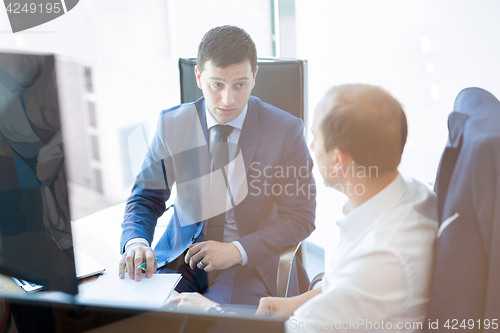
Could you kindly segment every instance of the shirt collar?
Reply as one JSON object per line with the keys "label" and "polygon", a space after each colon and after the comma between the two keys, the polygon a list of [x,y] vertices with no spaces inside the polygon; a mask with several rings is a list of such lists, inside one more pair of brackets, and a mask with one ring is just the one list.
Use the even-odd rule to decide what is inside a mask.
{"label": "shirt collar", "polygon": [[398,173],[397,177],[388,185],[378,193],[358,207],[349,211],[348,203],[344,206],[343,210],[346,215],[343,219],[337,222],[337,224],[343,233],[344,237],[353,240],[371,225],[384,213],[388,211],[398,204],[399,200],[405,193],[407,188],[407,184],[403,177]]}
{"label": "shirt collar", "polygon": [[[234,119],[226,124],[226,125],[230,125],[237,129],[241,130],[247,113],[248,107],[248,103],[247,103],[241,113]],[[221,123],[209,112],[208,107],[205,102],[205,109],[207,124],[207,130],[208,130],[214,126],[218,125]]]}

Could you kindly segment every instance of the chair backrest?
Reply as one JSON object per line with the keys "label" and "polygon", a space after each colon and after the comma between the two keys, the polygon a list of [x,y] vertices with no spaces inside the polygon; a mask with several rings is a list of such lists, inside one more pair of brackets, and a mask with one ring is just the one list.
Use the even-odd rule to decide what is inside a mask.
{"label": "chair backrest", "polygon": [[[307,124],[306,120],[308,100],[307,99],[308,92],[307,87],[307,61],[290,58],[258,58],[258,72],[255,86],[251,95],[258,97],[263,101],[286,111],[303,120]],[[180,83],[181,103],[191,102],[199,99],[202,95],[202,91],[197,87],[194,69],[196,62],[196,58],[179,58]]]}
{"label": "chair backrest", "polygon": [[[449,138],[440,163],[436,184],[436,190],[438,197],[440,228],[438,233],[432,290],[426,323],[439,323],[439,332],[448,320],[450,328],[457,322],[456,328],[465,320],[469,332],[480,332],[484,329],[493,328],[491,319],[500,318],[500,118],[500,101],[487,91],[477,88],[467,88],[458,95],[448,123],[449,131]],[[424,332],[436,332],[435,328],[424,323]]]}

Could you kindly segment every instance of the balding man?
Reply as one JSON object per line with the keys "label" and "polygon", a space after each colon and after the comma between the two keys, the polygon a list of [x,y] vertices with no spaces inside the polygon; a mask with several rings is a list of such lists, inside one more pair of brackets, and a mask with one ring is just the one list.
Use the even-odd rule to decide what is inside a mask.
{"label": "balding man", "polygon": [[262,298],[258,313],[267,313],[276,316],[291,316],[285,326],[290,332],[331,330],[337,332],[368,332],[372,331],[415,332],[421,331],[428,303],[433,251],[437,228],[437,206],[435,194],[418,181],[403,178],[397,170],[407,137],[407,126],[405,114],[399,102],[383,89],[374,86],[357,84],[334,87],[329,91],[316,108],[312,130],[314,137],[311,148],[314,152],[325,184],[346,194],[349,199],[343,209],[345,217],[337,223],[341,233],[341,240],[332,261],[327,264],[322,287],[298,296],[286,299],[274,298]]}
{"label": "balding man", "polygon": [[[327,263],[322,287],[291,298],[266,297],[261,299],[257,314],[288,318],[285,326],[286,332],[321,332],[325,331],[342,332],[418,332],[422,330],[428,302],[433,252],[437,229],[437,202],[435,194],[418,181],[402,178],[398,170],[407,135],[406,116],[399,102],[383,89],[374,86],[357,84],[334,87],[325,96],[316,108],[312,130],[314,137],[311,147],[316,156],[317,164],[326,185],[342,192],[349,198],[343,209],[345,217],[337,223],[341,233],[341,239],[332,261]],[[201,310],[213,310],[221,307],[197,294],[182,294],[169,302],[184,307],[195,307]]]}

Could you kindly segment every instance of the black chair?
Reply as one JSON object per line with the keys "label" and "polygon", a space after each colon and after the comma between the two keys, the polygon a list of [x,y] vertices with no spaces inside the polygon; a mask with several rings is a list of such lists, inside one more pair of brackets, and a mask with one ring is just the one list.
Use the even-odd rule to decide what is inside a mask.
{"label": "black chair", "polygon": [[[500,129],[500,101],[490,93],[480,88],[469,88],[463,90],[456,98],[454,109],[448,120],[449,138],[440,163],[436,183],[440,227],[437,240],[432,289],[426,322],[433,325],[424,325],[424,332],[445,331],[446,327],[472,332],[483,332],[498,328],[500,316]],[[439,329],[433,329],[439,324]]]}
{"label": "black chair", "polygon": [[[307,61],[290,58],[258,58],[258,72],[254,89],[252,91],[252,95],[258,97],[263,101],[286,111],[303,120],[307,129],[307,106],[308,102],[307,98],[308,94],[307,85]],[[287,297],[288,289],[293,263],[296,256],[305,266],[305,244],[299,244],[285,248],[281,254],[278,268],[277,289],[277,295],[280,297]],[[180,90],[181,103],[193,102],[202,97],[202,91],[198,88],[194,71],[196,64],[196,58],[179,58]]]}

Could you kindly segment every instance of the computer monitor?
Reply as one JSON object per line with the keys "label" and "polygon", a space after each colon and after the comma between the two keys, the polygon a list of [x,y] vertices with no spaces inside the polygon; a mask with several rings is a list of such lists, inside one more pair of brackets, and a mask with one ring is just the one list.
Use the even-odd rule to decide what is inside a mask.
{"label": "computer monitor", "polygon": [[56,70],[56,59],[54,55],[46,54],[33,54],[1,51],[0,56],[0,273],[27,280],[45,286],[49,289],[76,295],[78,290],[74,259],[63,142]]}

